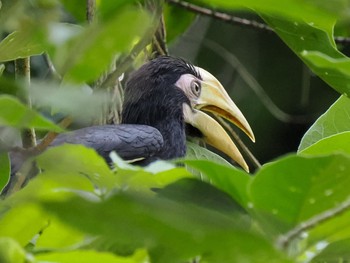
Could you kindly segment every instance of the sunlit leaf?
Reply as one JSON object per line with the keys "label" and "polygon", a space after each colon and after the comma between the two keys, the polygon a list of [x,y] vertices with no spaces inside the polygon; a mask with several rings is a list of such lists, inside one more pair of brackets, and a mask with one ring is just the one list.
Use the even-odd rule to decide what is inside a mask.
{"label": "sunlit leaf", "polygon": [[26,246],[48,223],[48,216],[40,210],[40,208],[33,204],[21,204],[14,207],[7,205],[1,206],[0,229],[0,237],[10,237],[14,239],[22,246]]}
{"label": "sunlit leaf", "polygon": [[315,257],[313,258],[312,263],[320,262],[335,263],[342,262],[346,262],[350,260],[350,239],[346,239],[341,241],[340,241],[329,244],[324,250]]}
{"label": "sunlit leaf", "polygon": [[329,136],[346,131],[350,131],[350,122],[349,118],[350,114],[350,101],[346,96],[342,96],[313,124],[305,134],[302,139],[298,150],[299,152],[310,146],[320,140]]}
{"label": "sunlit leaf", "polygon": [[350,155],[350,144],[343,142],[347,142],[350,141],[350,132],[343,132],[335,135],[330,136],[320,140],[310,146],[299,152],[299,154],[303,154],[320,155],[328,154],[336,152],[344,152]]}
{"label": "sunlit leaf", "polygon": [[14,239],[7,237],[0,237],[0,262],[5,263],[10,263],[14,262],[19,263],[25,263],[26,259],[26,255],[25,251]]}
{"label": "sunlit leaf", "polygon": [[75,262],[94,263],[98,262],[109,263],[141,263],[148,262],[148,257],[145,251],[136,252],[134,256],[126,257],[117,256],[114,254],[106,252],[99,252],[92,250],[75,250],[77,251],[60,252],[56,252],[42,253],[36,256],[37,263],[51,263],[49,262],[55,263],[59,262],[60,263],[70,263]]}
{"label": "sunlit leaf", "polygon": [[36,249],[58,249],[65,248],[76,245],[81,243],[85,240],[86,236],[85,234],[73,228],[54,218],[50,218],[48,223],[42,231],[35,244]]}

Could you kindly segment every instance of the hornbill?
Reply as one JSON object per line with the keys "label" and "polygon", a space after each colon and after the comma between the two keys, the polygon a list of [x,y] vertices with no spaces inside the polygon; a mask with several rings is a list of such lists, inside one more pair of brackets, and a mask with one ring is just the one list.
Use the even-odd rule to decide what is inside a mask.
{"label": "hornbill", "polygon": [[211,117],[202,111],[206,111],[225,118],[239,127],[254,141],[254,135],[247,121],[228,95],[223,87],[215,77],[204,69],[194,66],[182,59],[168,56],[162,56],[147,62],[131,75],[126,84],[122,113],[122,123],[118,125],[106,125],[89,127],[58,135],[50,146],[54,146],[65,143],[81,144],[94,149],[110,163],[109,155],[111,151],[115,151],[124,159],[128,160],[143,159],[140,164],[147,164],[158,159],[171,159],[184,156],[186,152],[186,134],[203,138],[206,142],[229,156],[248,172],[248,167],[242,156],[235,145],[222,127]]}

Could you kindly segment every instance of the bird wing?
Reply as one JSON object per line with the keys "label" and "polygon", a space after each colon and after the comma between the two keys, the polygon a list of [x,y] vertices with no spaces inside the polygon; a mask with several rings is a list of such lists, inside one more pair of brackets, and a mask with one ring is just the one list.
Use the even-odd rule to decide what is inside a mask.
{"label": "bird wing", "polygon": [[148,159],[155,155],[163,146],[163,138],[160,132],[156,128],[145,125],[121,124],[119,125],[108,125],[87,127],[66,133],[59,134],[50,145],[50,147],[59,145],[65,143],[85,145],[87,147],[92,148],[109,163],[111,161],[109,155],[114,150],[119,156],[125,160],[132,160],[142,158]]}

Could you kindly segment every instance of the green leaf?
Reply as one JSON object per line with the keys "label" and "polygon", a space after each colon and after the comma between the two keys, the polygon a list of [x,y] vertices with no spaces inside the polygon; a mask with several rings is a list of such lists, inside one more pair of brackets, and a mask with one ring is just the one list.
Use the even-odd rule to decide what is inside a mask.
{"label": "green leaf", "polygon": [[92,183],[100,189],[103,193],[115,187],[116,179],[114,175],[103,158],[97,154],[95,150],[84,147],[86,146],[78,145],[65,144],[63,145],[51,148],[46,151],[41,155],[37,157],[38,164],[46,173],[50,172],[50,173],[66,175],[69,174],[82,174],[91,180]]}
{"label": "green leaf", "polygon": [[228,166],[216,163],[210,161],[200,160],[185,160],[184,163],[189,166],[203,173],[210,183],[211,183],[219,189],[227,193],[228,194],[243,207],[247,207],[248,203],[247,187],[252,178],[246,173],[232,166]]}
{"label": "green leaf", "polygon": [[181,262],[202,254],[203,261],[214,262],[225,262],[229,261],[236,262],[244,260],[258,262],[287,262],[266,240],[246,229],[238,229],[234,220],[212,211],[187,204],[180,203],[157,197],[151,197],[135,194],[123,194],[112,195],[109,199],[99,202],[94,202],[77,196],[64,201],[41,201],[42,208],[58,216],[62,220],[83,231],[112,238],[119,243],[135,247],[146,247],[149,251],[152,262]]}
{"label": "green leaf", "polygon": [[318,26],[326,26],[330,24],[338,14],[346,15],[345,9],[349,7],[348,3],[342,0],[334,0],[332,6],[321,4],[317,1],[284,0],[286,1],[270,0],[263,1],[249,0],[228,1],[224,0],[202,0],[199,2],[202,2],[212,6],[231,9],[245,9],[247,8],[262,13],[272,15],[278,17],[292,20],[303,21],[307,20],[312,21]]}
{"label": "green leaf", "polygon": [[337,50],[333,36],[333,29],[335,22],[335,20],[331,23],[320,26],[316,24],[313,20],[306,16],[306,22],[295,22],[264,15],[263,17],[266,21],[289,47],[306,63],[311,70],[337,91],[342,94],[350,94],[350,89],[348,85],[350,78],[348,67],[350,59]]}
{"label": "green leaf", "polygon": [[350,131],[350,123],[349,119],[350,113],[350,101],[346,96],[341,96],[322,116],[318,118],[314,124],[310,127],[303,137],[299,146],[298,152],[299,152],[310,146],[320,140],[327,137],[346,131]]}
{"label": "green leaf", "polygon": [[114,153],[112,153],[111,157],[116,167],[117,185],[122,189],[131,189],[135,191],[147,193],[154,194],[152,189],[156,189],[161,188],[178,180],[184,178],[192,177],[192,175],[185,169],[181,167],[176,168],[173,164],[165,161],[157,161],[152,163],[144,168],[139,167],[131,165],[127,163]]}
{"label": "green leaf", "polygon": [[80,231],[67,225],[60,221],[54,218],[50,218],[47,226],[42,230],[40,235],[37,240],[35,246],[36,249],[57,249],[68,248],[77,244],[81,243],[86,239],[86,235]]}
{"label": "green leaf", "polygon": [[165,5],[164,8],[164,12],[163,10],[165,20],[166,30],[167,42],[169,43],[173,41],[185,31],[191,24],[194,20],[195,19],[195,15],[194,14],[183,9],[175,6],[169,5]]}
{"label": "green leaf", "polygon": [[62,128],[61,128],[45,118],[33,110],[24,105],[17,99],[13,97],[6,95],[0,95],[0,125],[13,127],[20,128],[35,128],[41,130],[51,130],[57,132],[63,132]]}
{"label": "green leaf", "polygon": [[10,161],[7,153],[1,153],[1,150],[0,153],[0,194],[9,181],[10,177]]}
{"label": "green leaf", "polygon": [[186,146],[187,146],[186,159],[191,159],[208,160],[221,164],[229,166],[231,166],[231,164],[222,157],[219,155],[205,148],[198,145],[198,144],[187,141]]}
{"label": "green leaf", "polygon": [[291,229],[300,223],[336,206],[350,197],[349,189],[350,185],[350,177],[348,176],[350,169],[350,157],[339,154],[315,157],[289,156],[264,166],[256,175],[250,185],[249,190],[252,210],[263,225],[265,230],[272,234],[281,234]]}
{"label": "green leaf", "polygon": [[346,239],[340,241],[329,244],[324,250],[315,257],[310,261],[314,263],[319,262],[324,262],[331,263],[346,262],[350,260],[350,239]]}
{"label": "green leaf", "polygon": [[163,188],[158,190],[157,193],[159,195],[170,199],[175,200],[181,203],[190,203],[200,207],[206,208],[211,210],[220,212],[234,217],[238,225],[242,227],[248,227],[247,220],[243,221],[243,219],[239,224],[238,222],[242,217],[245,213],[241,206],[226,193],[223,192],[211,185],[193,178],[186,178],[177,181],[177,182],[170,184]]}
{"label": "green leaf", "polygon": [[138,1],[134,0],[121,0],[117,1],[100,1],[98,5],[98,17],[106,21],[107,20],[113,18],[118,12],[122,12],[123,10],[122,8],[126,6],[127,5],[132,8],[132,4],[133,5]]}
{"label": "green leaf", "polygon": [[322,139],[301,151],[300,150],[299,154],[323,155],[332,153],[337,152],[342,152],[346,153],[350,155],[350,144],[348,143],[343,143],[345,142],[349,142],[350,140],[350,132],[342,132],[344,133],[339,133],[335,135],[332,135],[323,139]]}
{"label": "green leaf", "polygon": [[41,253],[35,257],[37,263],[70,263],[75,262],[94,263],[98,262],[109,263],[141,263],[148,262],[148,257],[146,252],[141,250],[137,252],[132,256],[128,257],[123,257],[117,256],[111,253],[105,252],[100,252],[92,250],[77,250],[75,251],[61,252],[57,252]]}
{"label": "green leaf", "polygon": [[315,73],[341,94],[350,95],[350,89],[347,85],[350,79],[350,59],[344,55],[325,53],[324,50],[314,47],[314,52],[311,48],[310,51],[306,50],[301,53],[302,57],[306,60]]}
{"label": "green leaf", "polygon": [[14,60],[19,58],[23,58],[35,55],[38,55],[44,52],[45,48],[44,41],[44,36],[39,30],[33,31],[27,30],[29,31],[17,31],[13,32],[0,42],[0,62],[4,62]]}
{"label": "green leaf", "polygon": [[[343,209],[341,213],[333,214],[329,212],[330,217],[326,220],[317,224],[307,231],[307,237],[305,241],[307,245],[305,252],[310,251],[319,250],[316,252],[323,254],[323,256],[327,255],[329,258],[334,256],[333,260],[346,256],[346,253],[341,249],[343,240],[345,243],[346,247],[348,242],[346,241],[350,239],[350,227],[348,223],[350,219],[350,213],[348,209]],[[339,244],[339,250],[335,249],[336,244]],[[317,249],[320,245],[321,242],[321,249]],[[339,253],[338,255],[334,255],[335,253]]]}
{"label": "green leaf", "polygon": [[0,216],[0,237],[10,237],[16,240],[21,246],[25,246],[47,225],[48,221],[48,217],[41,211],[39,207],[33,204],[19,204],[11,208],[5,204],[1,208],[2,210]]}
{"label": "green leaf", "polygon": [[5,263],[25,263],[26,261],[26,253],[24,249],[14,240],[10,238],[6,237],[4,238],[0,238],[0,262]]}

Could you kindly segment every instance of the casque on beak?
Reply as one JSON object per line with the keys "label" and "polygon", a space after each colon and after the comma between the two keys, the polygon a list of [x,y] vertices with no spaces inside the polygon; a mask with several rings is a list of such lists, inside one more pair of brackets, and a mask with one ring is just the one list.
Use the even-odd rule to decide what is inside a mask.
{"label": "casque on beak", "polygon": [[234,124],[247,134],[250,139],[255,143],[255,138],[250,126],[241,112],[231,99],[222,85],[212,74],[202,68],[196,67],[202,78],[201,85],[201,93],[196,102],[192,101],[194,109],[191,109],[189,105],[184,105],[184,113],[185,121],[200,130],[204,137],[204,141],[219,150],[226,154],[241,166],[245,171],[249,172],[249,168],[238,149],[230,137],[219,123],[211,117],[202,111],[206,111],[218,116],[222,117]]}

